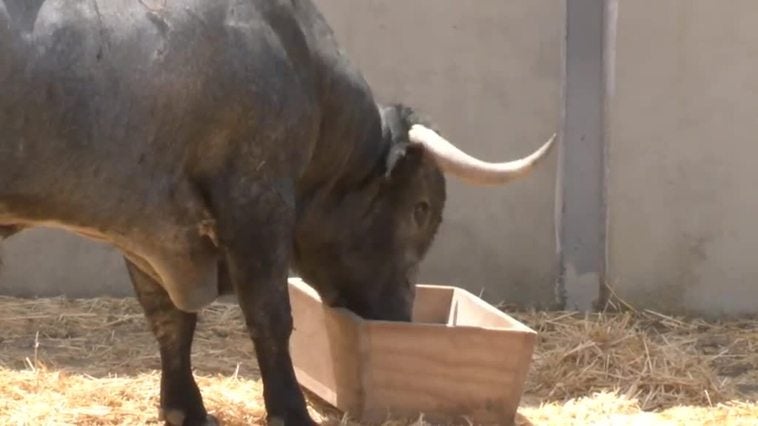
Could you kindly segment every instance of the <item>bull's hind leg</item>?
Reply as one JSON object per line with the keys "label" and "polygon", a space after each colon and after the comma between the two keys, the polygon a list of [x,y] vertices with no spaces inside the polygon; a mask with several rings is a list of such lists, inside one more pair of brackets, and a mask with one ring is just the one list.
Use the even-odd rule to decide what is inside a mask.
{"label": "bull's hind leg", "polygon": [[171,426],[208,425],[216,425],[216,420],[207,414],[200,392],[191,371],[191,346],[197,318],[196,314],[185,313],[176,308],[162,286],[126,259],[127,268],[137,296],[150,327],[159,344],[161,364],[160,407],[161,419]]}

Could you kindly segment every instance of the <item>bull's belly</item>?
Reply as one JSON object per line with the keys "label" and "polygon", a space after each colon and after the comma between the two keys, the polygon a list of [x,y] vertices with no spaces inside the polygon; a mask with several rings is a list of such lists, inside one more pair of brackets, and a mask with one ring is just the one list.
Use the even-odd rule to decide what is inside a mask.
{"label": "bull's belly", "polygon": [[[218,272],[219,252],[214,243],[214,230],[213,221],[200,202],[192,197],[155,204],[148,209],[141,203],[129,201],[146,195],[134,194],[127,189],[103,188],[100,192],[103,205],[112,205],[116,203],[108,194],[115,194],[124,201],[120,210],[101,210],[96,202],[88,202],[89,197],[68,196],[65,200],[51,193],[44,194],[41,199],[16,193],[13,200],[0,198],[0,229],[22,229],[36,227],[44,227],[64,230],[88,239],[105,243],[115,247],[147,274],[153,277],[161,284],[177,307],[187,312],[197,312],[214,301],[218,295]],[[84,188],[82,193],[92,193]]]}

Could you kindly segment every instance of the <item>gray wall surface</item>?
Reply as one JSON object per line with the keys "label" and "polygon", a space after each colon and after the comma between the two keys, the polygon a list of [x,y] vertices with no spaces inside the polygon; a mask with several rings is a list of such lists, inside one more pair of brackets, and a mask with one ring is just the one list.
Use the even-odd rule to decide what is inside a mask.
{"label": "gray wall surface", "polygon": [[[563,3],[552,0],[520,0],[516,1],[482,0],[466,4],[453,0],[374,1],[320,0],[319,4],[349,56],[362,69],[380,101],[409,103],[433,119],[448,137],[475,155],[500,161],[522,156],[538,148],[552,133],[560,131]],[[477,188],[449,180],[449,203],[440,235],[422,270],[423,281],[464,286],[496,303],[503,301],[545,306],[553,304],[556,256],[554,220],[555,154],[531,176],[503,188]],[[42,230],[18,235],[4,244],[5,268],[0,277],[0,292],[27,295],[68,294],[74,296],[90,296],[115,292],[131,294],[123,265],[117,254],[100,245],[56,231]]]}
{"label": "gray wall surface", "polygon": [[610,131],[608,159],[609,245],[609,280],[629,302],[667,311],[704,312],[711,314],[757,312],[758,286],[758,190],[758,138],[758,2],[751,0],[710,1],[706,0],[637,0],[619,2],[616,89],[610,103]]}
{"label": "gray wall surface", "polygon": [[80,237],[64,231],[44,228],[35,228],[23,232],[0,244],[0,260],[2,264],[0,271],[0,294],[27,297],[66,295],[72,297],[131,296],[133,293],[122,258],[118,252],[109,246]]}

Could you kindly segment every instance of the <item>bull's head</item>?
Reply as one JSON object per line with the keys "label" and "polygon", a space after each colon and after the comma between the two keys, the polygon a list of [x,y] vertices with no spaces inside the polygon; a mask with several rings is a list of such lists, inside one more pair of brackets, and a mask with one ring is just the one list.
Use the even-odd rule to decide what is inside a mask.
{"label": "bull's head", "polygon": [[410,320],[418,266],[430,246],[440,224],[446,196],[444,174],[455,176],[475,185],[503,184],[530,172],[551,150],[555,136],[532,154],[522,159],[500,163],[485,162],[463,152],[426,125],[408,107],[390,106],[381,110],[384,143],[387,148],[381,167],[359,187],[344,192],[338,188],[321,194],[321,199],[310,202],[318,205],[318,219],[307,224],[308,231],[298,238],[296,253],[298,268],[304,279],[317,289],[328,305],[346,307],[364,318],[403,321]]}

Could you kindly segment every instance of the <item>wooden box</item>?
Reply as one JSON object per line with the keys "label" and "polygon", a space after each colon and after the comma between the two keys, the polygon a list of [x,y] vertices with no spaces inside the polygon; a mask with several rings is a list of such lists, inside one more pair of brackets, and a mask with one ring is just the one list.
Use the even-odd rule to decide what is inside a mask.
{"label": "wooden box", "polygon": [[416,419],[421,415],[432,424],[512,424],[518,407],[535,345],[537,333],[463,289],[443,286],[418,285],[412,323],[406,323],[363,320],[348,310],[330,308],[322,305],[317,292],[298,278],[292,278],[289,285],[295,328],[291,340],[291,351],[298,381],[308,390],[347,414],[350,419],[368,423],[379,423],[388,419],[409,418]]}

